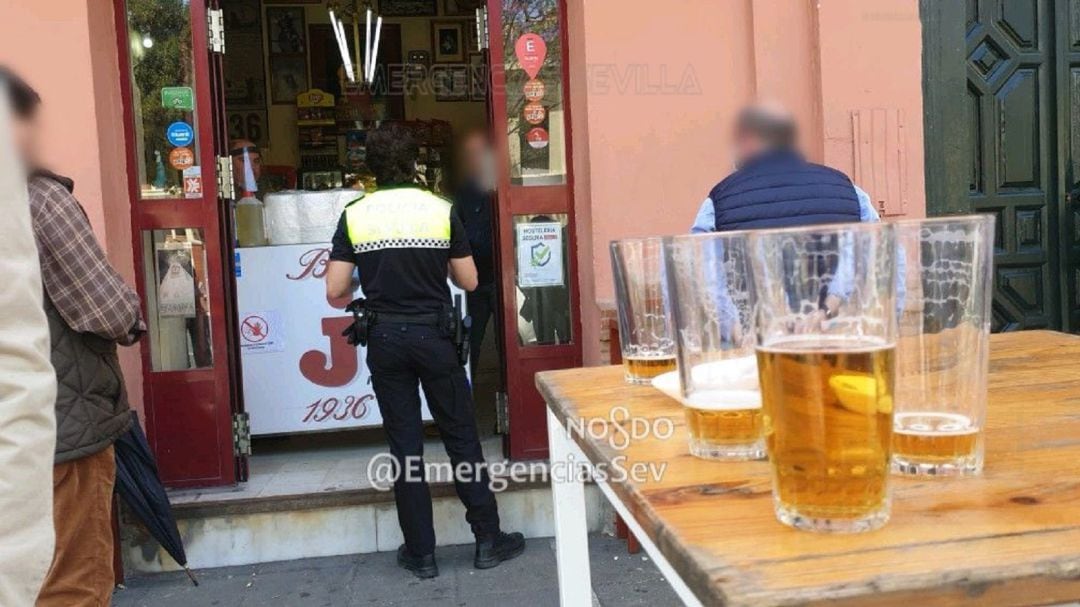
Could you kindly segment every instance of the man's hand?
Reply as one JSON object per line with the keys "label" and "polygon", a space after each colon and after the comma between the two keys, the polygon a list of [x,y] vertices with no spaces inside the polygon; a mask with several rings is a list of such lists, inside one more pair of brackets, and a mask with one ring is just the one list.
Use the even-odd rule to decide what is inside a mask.
{"label": "man's hand", "polygon": [[839,313],[839,309],[842,301],[838,296],[831,294],[827,296],[821,309],[816,310],[799,321],[795,332],[802,334],[817,333],[822,331],[826,322],[836,317]]}

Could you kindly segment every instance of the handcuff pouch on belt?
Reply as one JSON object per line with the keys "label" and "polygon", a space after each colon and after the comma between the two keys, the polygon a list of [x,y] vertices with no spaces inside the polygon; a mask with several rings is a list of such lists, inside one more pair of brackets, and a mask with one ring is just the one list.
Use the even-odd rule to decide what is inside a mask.
{"label": "handcuff pouch on belt", "polygon": [[351,302],[345,309],[353,315],[354,321],[342,334],[350,345],[361,347],[366,347],[371,327],[375,323],[374,314],[366,309],[366,300],[362,297]]}

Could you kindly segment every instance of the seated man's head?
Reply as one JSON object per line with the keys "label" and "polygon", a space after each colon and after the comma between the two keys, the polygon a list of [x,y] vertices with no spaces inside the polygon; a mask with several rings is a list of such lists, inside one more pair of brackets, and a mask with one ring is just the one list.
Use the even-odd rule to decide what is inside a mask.
{"label": "seated man's head", "polygon": [[374,175],[378,186],[382,187],[416,183],[416,164],[419,153],[419,148],[411,132],[402,125],[391,123],[382,125],[368,135],[366,145],[366,163]]}
{"label": "seated man's head", "polygon": [[238,188],[243,188],[253,191],[258,188],[253,184],[245,184],[244,163],[244,156],[248,157],[254,179],[258,181],[262,174],[261,154],[255,143],[246,139],[235,139],[230,142],[229,150],[232,161],[234,182]]}
{"label": "seated man's head", "polygon": [[16,151],[27,170],[34,170],[41,167],[38,116],[41,99],[37,92],[16,74],[6,67],[0,66],[0,86],[6,86],[8,102],[12,116],[12,134]]}
{"label": "seated man's head", "polygon": [[777,102],[757,102],[742,109],[736,119],[734,140],[736,165],[741,166],[749,159],[763,152],[776,149],[790,149],[794,147],[797,139],[797,129],[793,115]]}

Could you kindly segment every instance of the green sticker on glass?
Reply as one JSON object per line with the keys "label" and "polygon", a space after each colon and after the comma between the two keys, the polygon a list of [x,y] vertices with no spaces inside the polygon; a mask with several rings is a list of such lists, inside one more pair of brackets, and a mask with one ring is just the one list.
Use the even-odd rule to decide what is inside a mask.
{"label": "green sticker on glass", "polygon": [[194,111],[194,95],[192,87],[162,87],[161,92],[162,107],[169,109],[188,111]]}

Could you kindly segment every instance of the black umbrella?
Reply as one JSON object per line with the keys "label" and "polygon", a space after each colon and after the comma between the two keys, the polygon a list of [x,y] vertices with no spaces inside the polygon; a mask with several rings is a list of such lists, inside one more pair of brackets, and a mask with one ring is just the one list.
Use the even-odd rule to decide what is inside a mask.
{"label": "black umbrella", "polygon": [[199,583],[187,565],[187,560],[183,545],[168,498],[159,476],[156,464],[138,420],[137,414],[132,410],[132,427],[115,442],[116,474],[116,490],[144,524],[151,534],[185,571],[195,586]]}

